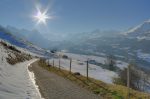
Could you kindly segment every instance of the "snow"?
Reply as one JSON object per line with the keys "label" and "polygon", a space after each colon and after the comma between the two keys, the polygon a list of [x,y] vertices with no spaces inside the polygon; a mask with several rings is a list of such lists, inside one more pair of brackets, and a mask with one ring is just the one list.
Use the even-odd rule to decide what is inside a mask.
{"label": "snow", "polygon": [[[105,64],[106,58],[107,57],[102,57],[90,55],[84,55],[71,53],[57,52],[57,56],[62,55],[60,56],[65,55],[69,56],[67,57],[72,59],[72,72],[79,72],[83,75],[86,76],[86,61],[89,60],[94,60],[99,63]],[[109,83],[113,83],[113,78],[118,76],[116,72],[110,71],[106,69],[104,69],[101,67],[93,64],[89,64],[89,77],[104,81],[104,82]],[[61,58],[60,60],[61,68],[68,70],[69,70],[70,60],[68,59],[63,59]],[[123,69],[128,66],[128,63],[118,60],[116,62],[117,67],[120,67],[118,68]],[[60,59],[56,58],[54,60],[56,66],[59,66],[59,60]],[[50,59],[50,63],[52,64],[53,60],[54,59]]]}
{"label": "snow", "polygon": [[134,39],[135,38],[140,41],[141,40],[150,40],[150,35],[149,37],[150,33],[150,20],[148,20],[139,25],[135,27],[124,33],[124,35],[126,35],[127,36],[128,34],[128,38]]}
{"label": "snow", "polygon": [[[105,64],[106,60],[106,57],[95,56],[91,55],[85,55],[70,53],[66,53],[58,52],[57,54],[63,55],[67,55],[70,59],[71,58],[75,60],[86,61],[89,59],[90,60],[94,60],[99,63]],[[116,66],[120,68],[121,69],[123,69],[128,66],[128,63],[118,60],[116,62]]]}
{"label": "snow", "polygon": [[[15,45],[13,45],[13,46],[19,50],[24,53],[29,54],[33,56],[43,57],[45,57],[36,53],[34,53],[29,50],[19,47]],[[4,40],[0,39],[0,41],[4,42],[8,45],[12,45],[11,43],[7,42]],[[41,50],[40,47],[39,50]]]}
{"label": "snow", "polygon": [[148,38],[145,36],[139,37],[141,36],[137,36],[137,39],[140,41],[146,39]]}
{"label": "snow", "polygon": [[[28,70],[29,76],[31,81],[32,81],[34,88],[36,88],[37,95],[40,96],[37,98],[42,99],[45,99],[43,98],[42,98],[41,93],[40,93],[38,85],[36,83],[35,78],[36,80],[34,73]],[[29,63],[28,66],[31,66]],[[36,60],[35,59],[35,61],[36,61]]]}
{"label": "snow", "polygon": [[96,61],[104,64],[105,62],[105,58],[91,55],[83,55],[70,53],[63,53],[69,57],[71,57],[73,59],[83,61],[87,61],[87,59],[94,60]]}
{"label": "snow", "polygon": [[148,62],[150,62],[150,54],[148,53],[144,53],[140,51],[142,50],[138,50],[137,53],[138,58],[139,58]]}
{"label": "snow", "polygon": [[137,26],[124,33],[126,35],[130,33],[134,32],[142,26],[144,24],[141,24]]}
{"label": "snow", "polygon": [[125,68],[129,65],[128,63],[120,61],[119,59],[117,62],[117,67],[118,67],[123,70]]}
{"label": "snow", "polygon": [[[117,77],[117,74],[114,72],[104,69],[103,70],[100,66],[92,65],[94,64],[89,64],[89,77],[104,81],[104,82],[108,83],[112,83],[112,79],[113,77]],[[83,75],[86,76],[86,62],[77,60],[72,60],[72,72],[78,72]],[[61,68],[66,69],[64,70],[69,70],[69,66],[70,62],[68,59],[60,59]],[[58,68],[59,64],[59,59],[54,59],[55,66],[57,66]],[[50,59],[49,63],[50,62],[52,64],[53,59]]]}
{"label": "snow", "polygon": [[[91,55],[83,55],[71,53],[58,52],[57,54],[58,56],[61,55],[67,55],[68,57],[72,59],[72,72],[80,72],[82,75],[86,76],[86,62],[89,58],[89,60],[94,60],[99,63],[105,64],[106,58],[104,57],[95,56]],[[113,83],[113,78],[118,76],[117,73],[106,69],[104,69],[101,67],[93,64],[89,64],[89,77],[104,81],[104,82],[109,83]],[[69,70],[70,61],[69,59],[65,59],[61,58],[60,60],[61,68],[68,70]],[[126,67],[128,64],[124,62],[120,61],[117,61],[117,66],[122,69]],[[59,66],[59,59],[57,58],[54,59],[55,65],[55,66]],[[50,61],[49,61],[52,65],[53,59],[50,59]]]}
{"label": "snow", "polygon": [[28,66],[33,62],[37,60],[35,59],[29,61],[26,61],[22,63],[19,63],[15,65],[11,65],[7,63],[6,58],[9,51],[3,48],[3,46],[0,46],[0,99],[41,99],[41,95],[40,95],[39,91],[33,82],[32,82],[34,78],[31,75],[28,70]]}

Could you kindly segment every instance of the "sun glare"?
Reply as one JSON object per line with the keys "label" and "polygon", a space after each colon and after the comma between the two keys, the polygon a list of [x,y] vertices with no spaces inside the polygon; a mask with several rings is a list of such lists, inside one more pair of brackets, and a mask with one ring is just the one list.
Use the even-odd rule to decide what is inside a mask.
{"label": "sun glare", "polygon": [[37,24],[42,23],[46,24],[47,19],[49,19],[51,17],[47,15],[47,11],[41,12],[38,8],[37,14],[33,17],[37,20]]}

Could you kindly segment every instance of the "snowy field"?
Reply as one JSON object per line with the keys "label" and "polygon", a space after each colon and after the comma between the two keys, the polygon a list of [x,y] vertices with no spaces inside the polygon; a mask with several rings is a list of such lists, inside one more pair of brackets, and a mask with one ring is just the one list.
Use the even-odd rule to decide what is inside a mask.
{"label": "snowy field", "polygon": [[[114,72],[104,69],[103,69],[100,67],[95,65],[89,64],[89,77],[104,81],[104,82],[108,83],[112,83],[112,77],[114,77],[118,75]],[[72,72],[78,72],[83,75],[86,76],[86,63],[84,62],[79,61],[75,60],[73,60],[72,63]],[[70,61],[66,59],[60,59],[61,68],[68,70],[69,70],[69,67]],[[59,64],[59,59],[54,59],[55,63],[55,67],[56,65],[58,68]],[[51,58],[50,63],[52,63],[52,59]]]}
{"label": "snowy field", "polygon": [[[87,63],[86,64],[87,59],[94,60],[97,62],[104,64],[105,64],[106,59],[105,57],[101,57],[95,56],[84,55],[69,53],[57,53],[57,55],[66,55],[69,57],[67,58],[72,58],[72,72],[78,72],[83,75],[86,76],[86,65]],[[91,64],[89,64],[89,77],[97,79],[105,82],[108,83],[112,84],[113,82],[113,78],[118,76],[118,74],[116,72],[110,71],[106,69],[104,69],[99,66]],[[71,60],[67,59],[60,58],[60,62],[61,66],[62,69],[69,70],[70,65],[70,61]],[[122,69],[128,66],[128,63],[118,60],[116,65],[121,69]],[[54,59],[55,66],[59,67],[59,59],[57,58]],[[150,92],[150,88],[148,84],[145,91]],[[49,59],[51,60],[49,62],[52,64],[53,63],[53,59]],[[150,55],[145,54],[142,58],[146,56],[146,57]]]}
{"label": "snowy field", "polygon": [[150,54],[148,53],[143,53],[139,50],[138,52],[137,50],[137,54],[138,58],[139,58],[146,61],[150,63]]}
{"label": "snowy field", "polygon": [[[57,53],[57,55],[66,55],[70,58],[72,58],[72,72],[79,72],[83,75],[86,76],[86,63],[87,59],[94,60],[97,62],[104,64],[105,64],[106,58],[102,57],[95,56],[85,55],[76,54],[70,53]],[[89,77],[104,81],[104,82],[108,83],[112,83],[113,82],[112,79],[113,77],[117,77],[117,73],[116,73],[112,71],[106,70],[108,69],[104,69],[101,67],[96,65],[90,64],[89,65]],[[61,68],[68,70],[69,70],[70,61],[69,59],[65,59],[61,58],[60,60]],[[117,61],[117,66],[122,69],[128,65],[127,63],[121,61]],[[58,66],[59,66],[59,59],[55,58],[57,59],[54,59],[55,65]],[[49,63],[50,62],[52,64],[53,59],[50,59]]]}
{"label": "snowy field", "polygon": [[[69,53],[64,53],[64,54],[73,59],[83,61],[87,61],[87,59],[94,60],[99,63],[105,64],[106,58],[107,57],[102,57],[90,55],[84,55]],[[121,61],[117,60],[116,62],[116,66],[120,68],[121,69],[123,69],[128,66],[128,63]]]}
{"label": "snowy field", "polygon": [[35,59],[30,61],[28,61],[14,65],[13,66],[7,63],[6,58],[8,54],[8,51],[3,48],[3,46],[0,46],[0,99],[41,99],[41,96],[38,89],[37,88],[34,83],[34,77],[33,73],[29,72],[28,67],[32,62],[36,61]]}

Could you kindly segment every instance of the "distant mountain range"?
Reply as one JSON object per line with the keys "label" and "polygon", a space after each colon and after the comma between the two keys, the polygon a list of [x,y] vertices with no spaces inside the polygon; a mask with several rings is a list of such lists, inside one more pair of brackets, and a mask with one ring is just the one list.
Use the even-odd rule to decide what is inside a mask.
{"label": "distant mountain range", "polygon": [[133,28],[126,32],[114,31],[102,31],[96,30],[92,32],[73,35],[74,36],[70,38],[70,40],[61,43],[61,48],[60,47],[60,46],[57,48],[68,50],[70,52],[78,53],[83,54],[88,54],[97,55],[99,56],[104,54],[107,55],[112,54],[116,56],[118,58],[123,60],[136,62],[136,64],[142,66],[142,67],[146,67],[150,69],[149,64],[150,65],[150,20],[146,21],[136,27]]}
{"label": "distant mountain range", "polygon": [[34,44],[43,48],[47,48],[49,44],[49,47],[51,45],[51,41],[43,37],[43,35],[41,35],[39,31],[35,30],[30,31],[25,29],[18,29],[14,27],[10,26],[8,26],[5,28],[15,36],[22,39],[28,40],[28,41],[33,43]]}
{"label": "distant mountain range", "polygon": [[13,32],[16,33],[17,37],[14,35],[13,34],[11,30],[11,33],[8,29],[1,26],[0,27],[0,39],[4,40],[16,46],[27,49],[29,51],[39,55],[46,56],[50,55],[48,51],[47,53],[47,50],[45,50],[31,43],[25,39],[22,39],[21,35],[19,35],[19,32],[17,36],[17,32]]}
{"label": "distant mountain range", "polygon": [[[29,42],[30,42],[42,48],[50,49],[50,50],[54,49],[59,50],[66,50],[70,52],[82,54],[97,55],[99,56],[112,54],[116,56],[118,58],[124,60],[134,60],[137,64],[141,66],[150,68],[149,66],[150,64],[150,20],[148,20],[137,26],[125,32],[118,31],[114,30],[105,31],[95,30],[91,32],[65,34],[63,40],[54,41],[55,37],[59,38],[60,36],[60,38],[64,35],[53,35],[50,37],[45,38],[41,33],[36,30],[29,31],[29,30],[22,29],[18,29],[11,26],[7,26],[6,28],[2,27],[0,27],[0,38],[3,38],[22,47],[26,47],[28,48],[30,44]],[[11,35],[13,35],[14,36],[9,36]]]}

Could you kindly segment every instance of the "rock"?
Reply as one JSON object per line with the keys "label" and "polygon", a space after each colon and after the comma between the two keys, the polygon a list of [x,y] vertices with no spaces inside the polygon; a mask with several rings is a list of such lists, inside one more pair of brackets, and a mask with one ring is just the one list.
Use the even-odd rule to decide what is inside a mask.
{"label": "rock", "polygon": [[79,72],[76,72],[72,74],[79,76],[80,75],[81,75]]}

